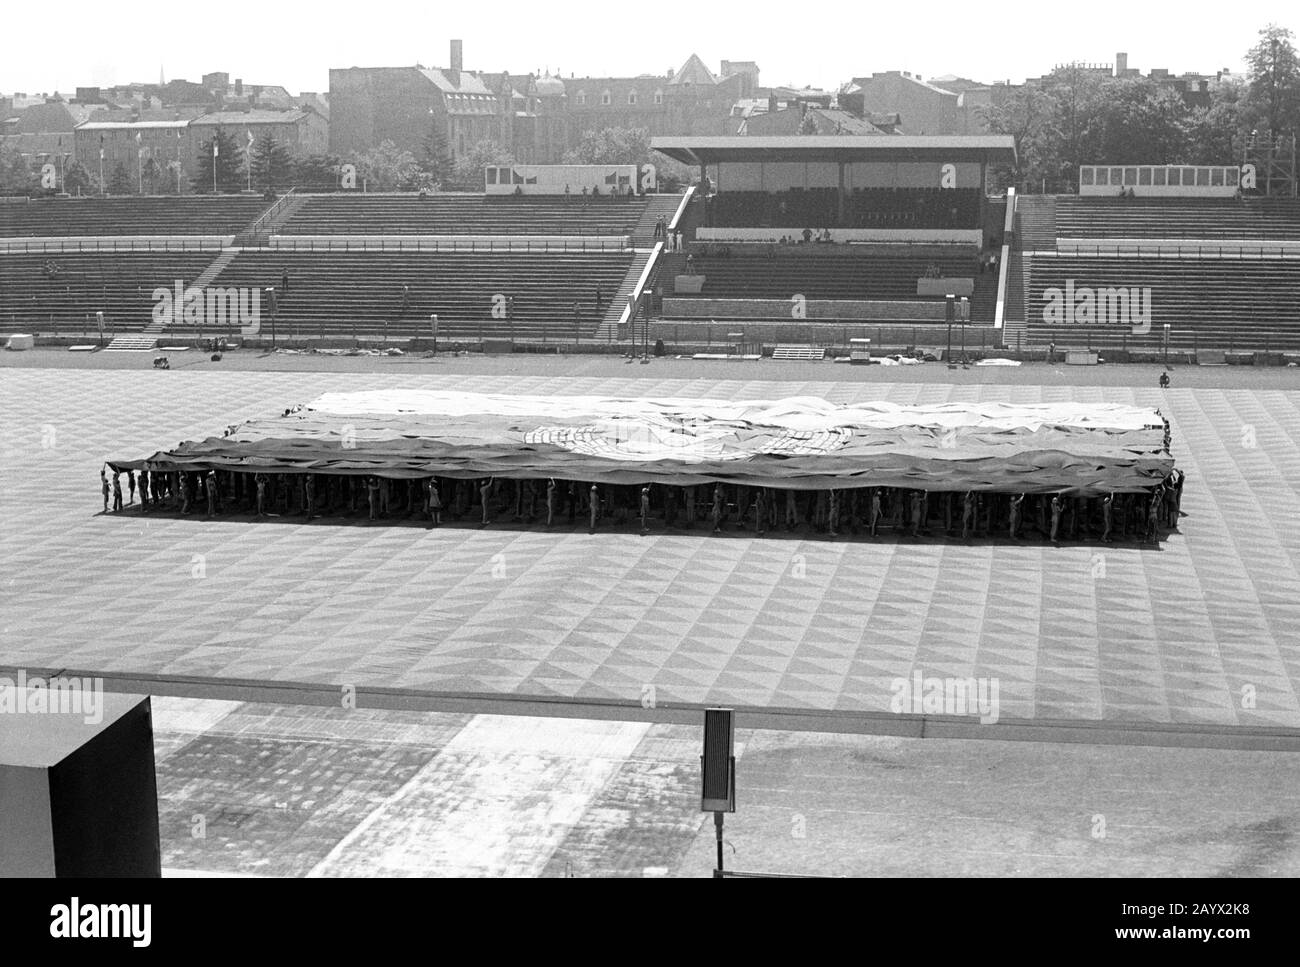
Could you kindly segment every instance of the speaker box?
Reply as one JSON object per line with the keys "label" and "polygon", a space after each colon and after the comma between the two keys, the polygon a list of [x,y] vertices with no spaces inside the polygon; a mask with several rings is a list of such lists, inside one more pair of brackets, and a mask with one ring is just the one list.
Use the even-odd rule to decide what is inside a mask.
{"label": "speaker box", "polygon": [[[160,877],[161,857],[151,709],[149,697],[100,693],[100,711],[91,717],[78,712],[14,711],[10,704],[0,716],[0,877]],[[8,687],[26,709],[41,708],[30,701],[31,688],[18,688],[6,681],[0,689]]]}

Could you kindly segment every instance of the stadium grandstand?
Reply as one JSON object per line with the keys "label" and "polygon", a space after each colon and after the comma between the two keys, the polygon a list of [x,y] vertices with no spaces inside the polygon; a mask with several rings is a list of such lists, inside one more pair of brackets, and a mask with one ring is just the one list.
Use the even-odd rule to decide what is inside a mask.
{"label": "stadium grandstand", "polygon": [[[670,223],[675,225],[686,203],[684,194],[655,194],[651,171],[638,192],[612,175],[620,191],[581,190],[493,195],[489,193],[315,194],[291,191],[272,200],[247,196],[23,199],[0,204],[0,256],[4,269],[0,297],[0,323],[13,334],[110,339],[109,348],[148,350],[165,338],[174,341],[219,336],[248,340],[432,339],[481,344],[490,339],[548,342],[610,342],[634,311],[628,297],[638,293]],[[158,289],[173,290],[202,292],[199,305],[238,290],[256,299],[255,322],[232,315],[216,320],[158,310]]]}
{"label": "stadium grandstand", "polygon": [[[252,341],[445,340],[476,348],[487,343],[601,346],[659,341],[689,350],[741,329],[750,352],[790,343],[815,350],[867,336],[877,351],[955,345],[953,322],[962,323],[961,343],[983,353],[1080,349],[1125,354],[1279,354],[1300,349],[1292,306],[1300,299],[1300,199],[1243,193],[1241,166],[1083,166],[1078,195],[991,194],[988,169],[1015,159],[1008,137],[656,137],[654,150],[698,169],[698,183],[684,193],[658,194],[636,166],[613,166],[605,178],[574,166],[492,166],[483,193],[288,192],[273,198],[233,196],[8,199],[0,205],[0,325],[10,333],[112,342],[115,348],[151,349],[160,341],[220,335]],[[208,294],[244,289],[260,296],[258,323],[201,321],[189,332],[183,316],[157,312],[156,292],[179,284]]]}
{"label": "stadium grandstand", "polygon": [[845,333],[872,335],[878,342],[939,345],[948,333],[949,301],[965,300],[964,322],[990,331],[983,341],[992,346],[998,295],[999,248],[1006,215],[1004,198],[991,198],[987,190],[989,166],[1014,160],[1013,139],[999,136],[897,137],[817,136],[656,138],[652,146],[670,158],[698,168],[700,184],[706,187],[695,227],[683,248],[661,261],[655,283],[663,298],[661,331],[676,334],[720,321],[744,322],[764,340],[824,344],[844,342]]}
{"label": "stadium grandstand", "polygon": [[1241,189],[1249,177],[1248,166],[1082,166],[1079,195],[1015,197],[1004,341],[1013,349],[1033,351],[1045,348],[1191,356],[1200,361],[1219,361],[1227,354],[1277,354],[1300,350],[1300,326],[1296,325],[1294,307],[1300,299],[1300,199],[1252,195]]}

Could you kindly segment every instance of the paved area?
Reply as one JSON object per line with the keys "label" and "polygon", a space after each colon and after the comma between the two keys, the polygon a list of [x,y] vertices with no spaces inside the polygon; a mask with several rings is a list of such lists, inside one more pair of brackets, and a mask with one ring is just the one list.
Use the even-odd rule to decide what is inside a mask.
{"label": "paved area", "polygon": [[[166,876],[709,876],[715,853],[712,818],[698,811],[700,728],[696,727],[483,715],[451,715],[362,709],[321,709],[154,697],[164,871]],[[1276,753],[834,735],[740,729],[736,735],[738,804],[725,826],[725,863],[731,869],[796,874],[931,876],[1295,877],[1300,869],[1300,758]]]}
{"label": "paved area", "polygon": [[[368,705],[531,711],[686,722],[700,704],[727,704],[753,714],[741,724],[773,725],[773,712],[800,713],[796,728],[879,732],[917,726],[920,715],[896,712],[897,683],[913,676],[972,679],[998,687],[997,725],[958,713],[946,725],[996,731],[1021,725],[1111,727],[1118,736],[1153,729],[1290,744],[1300,728],[1300,396],[1292,389],[1186,387],[1169,390],[1055,382],[1026,374],[952,383],[946,368],[910,381],[863,379],[844,365],[745,369],[706,364],[708,378],[661,361],[644,367],[615,360],[565,360],[559,376],[512,358],[504,371],[496,361],[373,372],[230,371],[204,365],[167,372],[9,366],[0,381],[0,487],[7,513],[0,537],[0,666],[87,671],[158,693],[242,697],[259,685],[280,699],[333,704],[344,689],[356,689]],[[878,397],[898,402],[1106,400],[1161,407],[1172,419],[1174,453],[1188,476],[1182,529],[1157,548],[882,539],[877,542],[658,531],[650,536],[563,528],[371,526],[349,520],[294,522],[99,514],[98,467],[105,456],[150,452],[332,389],[423,387],[498,392],[750,397],[809,394],[839,401]]]}

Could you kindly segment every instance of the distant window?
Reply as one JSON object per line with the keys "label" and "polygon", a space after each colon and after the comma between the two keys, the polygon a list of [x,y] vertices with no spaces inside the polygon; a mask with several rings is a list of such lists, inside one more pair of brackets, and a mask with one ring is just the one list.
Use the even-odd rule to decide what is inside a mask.
{"label": "distant window", "polygon": [[637,96],[637,92],[634,90],[628,93],[627,102],[630,105],[636,105],[638,100]]}
{"label": "distant window", "polygon": [[1148,186],[1151,184],[1152,174],[1152,169],[1147,167],[1143,167],[1138,170],[1139,179],[1138,180],[1139,185]]}
{"label": "distant window", "polygon": [[1109,169],[1105,168],[1095,168],[1096,185],[1103,186],[1107,185],[1109,181],[1108,177]]}
{"label": "distant window", "polygon": [[1123,183],[1126,185],[1133,185],[1137,184],[1137,168],[1124,168],[1124,178]]}
{"label": "distant window", "polygon": [[601,106],[609,106],[612,102],[612,96],[610,91],[606,90],[601,94]]}
{"label": "distant window", "polygon": [[1082,167],[1080,174],[1080,184],[1086,186],[1092,186],[1094,183],[1094,169],[1091,167]]}
{"label": "distant window", "polygon": [[1120,186],[1123,184],[1122,173],[1122,169],[1117,167],[1110,168],[1110,184],[1113,186]]}
{"label": "distant window", "polygon": [[1153,185],[1158,186],[1165,186],[1168,182],[1168,177],[1169,173],[1168,169],[1161,167],[1153,169]]}
{"label": "distant window", "polygon": [[1218,167],[1211,169],[1211,174],[1212,178],[1211,182],[1212,186],[1222,186],[1225,184],[1224,175],[1224,170]]}
{"label": "distant window", "polygon": [[497,169],[489,166],[486,170],[487,174],[487,185],[497,185]]}
{"label": "distant window", "polygon": [[1210,182],[1210,169],[1202,167],[1195,169],[1196,175],[1196,185],[1202,187],[1209,186]]}
{"label": "distant window", "polygon": [[586,101],[586,95],[585,91],[581,90],[576,93],[576,103],[579,105],[585,105]]}
{"label": "distant window", "polygon": [[653,97],[654,104],[659,105],[663,104],[663,94],[662,90],[656,90]]}

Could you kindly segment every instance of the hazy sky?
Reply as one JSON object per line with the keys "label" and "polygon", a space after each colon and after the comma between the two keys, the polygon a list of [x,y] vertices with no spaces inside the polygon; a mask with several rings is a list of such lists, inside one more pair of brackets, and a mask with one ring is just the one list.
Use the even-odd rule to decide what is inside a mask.
{"label": "hazy sky", "polygon": [[[986,81],[1039,76],[1061,61],[1112,62],[1117,51],[1128,52],[1130,67],[1192,71],[1241,70],[1245,53],[1269,21],[1300,29],[1294,0],[1258,0],[1249,4],[1093,0],[1083,3],[1007,2],[812,3],[806,8],[790,3],[610,3],[599,0],[490,0],[486,2],[268,3],[263,0],[225,0],[216,4],[140,1],[117,7],[80,0],[11,4],[5,11],[0,57],[0,92],[71,92],[78,85],[157,81],[161,67],[167,77],[198,81],[204,72],[224,71],[249,83],[282,84],[292,91],[327,90],[329,67],[448,64],[448,39],[464,39],[466,69],[523,73],[546,69],[600,76],[666,72],[695,52],[716,72],[722,59],[757,61],[764,85],[795,83],[832,88],[853,76],[897,68],[930,77],[951,73]],[[671,23],[658,19],[663,11],[674,11]]]}

